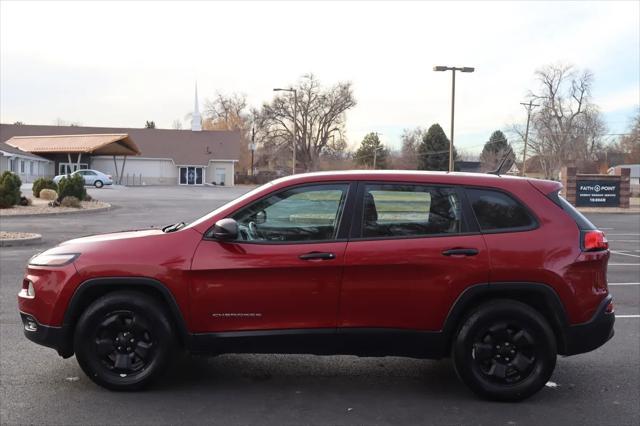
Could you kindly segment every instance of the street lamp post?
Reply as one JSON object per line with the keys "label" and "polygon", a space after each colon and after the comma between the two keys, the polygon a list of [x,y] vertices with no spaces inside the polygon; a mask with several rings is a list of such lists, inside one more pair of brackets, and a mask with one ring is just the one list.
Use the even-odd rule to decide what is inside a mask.
{"label": "street lamp post", "polygon": [[294,96],[294,103],[293,122],[294,126],[293,127],[293,138],[292,142],[293,148],[292,173],[292,174],[296,174],[296,148],[297,126],[297,89],[292,88],[288,89],[279,88],[275,88],[272,90],[276,92],[281,91],[293,92]]}
{"label": "street lamp post", "polygon": [[438,66],[434,66],[432,71],[452,71],[452,89],[451,112],[451,122],[450,139],[449,162],[449,172],[453,171],[454,167],[453,160],[454,134],[454,121],[455,99],[455,76],[457,71],[468,73],[474,72],[475,68],[471,67],[460,67]]}
{"label": "street lamp post", "polygon": [[251,176],[254,176],[254,154],[256,147],[255,140],[255,136],[256,130],[255,132],[255,127],[252,127],[252,132],[251,143],[249,147],[251,151]]}

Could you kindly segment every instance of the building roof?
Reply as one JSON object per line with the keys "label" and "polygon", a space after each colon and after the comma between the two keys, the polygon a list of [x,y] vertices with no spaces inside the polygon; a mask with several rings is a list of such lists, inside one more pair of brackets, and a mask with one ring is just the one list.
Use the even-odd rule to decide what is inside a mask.
{"label": "building roof", "polygon": [[455,161],[456,170],[457,169],[461,172],[471,172],[480,173],[481,171],[481,162],[479,161],[470,161],[458,160],[460,161]]}
{"label": "building roof", "polygon": [[172,159],[178,165],[207,165],[210,160],[239,160],[241,137],[239,131],[199,131],[164,129],[92,127],[29,125],[22,125],[0,124],[0,141],[5,141],[16,136],[72,135],[85,134],[128,134],[138,147],[143,158],[163,158]]}
{"label": "building roof", "polygon": [[24,157],[31,158],[35,160],[46,161],[51,161],[37,155],[32,154],[28,152],[25,152],[19,149],[7,144],[4,142],[0,141],[0,153],[5,153],[9,155],[18,155]]}
{"label": "building roof", "polygon": [[77,135],[56,135],[34,136],[15,136],[6,141],[6,144],[27,152],[34,153],[45,153],[49,154],[60,153],[84,153],[98,155],[140,155],[140,150],[127,134],[81,134]]}

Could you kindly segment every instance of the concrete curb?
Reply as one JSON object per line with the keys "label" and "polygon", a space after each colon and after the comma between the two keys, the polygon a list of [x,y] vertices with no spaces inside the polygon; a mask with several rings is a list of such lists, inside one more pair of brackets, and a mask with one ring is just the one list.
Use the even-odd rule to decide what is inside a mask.
{"label": "concrete curb", "polygon": [[64,211],[53,213],[40,213],[9,215],[0,215],[0,219],[4,220],[12,218],[38,217],[50,217],[55,216],[66,215],[85,214],[96,213],[106,211],[115,207],[111,204],[105,203],[109,205],[103,207],[92,209],[80,209],[72,211]]}
{"label": "concrete curb", "polygon": [[611,207],[607,208],[606,206],[602,208],[578,208],[577,210],[583,213],[595,213],[618,214],[640,214],[640,209],[636,208],[623,208]]}
{"label": "concrete curb", "polygon": [[31,245],[35,244],[40,243],[42,239],[42,235],[38,234],[34,234],[33,236],[27,238],[11,239],[0,239],[0,247],[13,247]]}

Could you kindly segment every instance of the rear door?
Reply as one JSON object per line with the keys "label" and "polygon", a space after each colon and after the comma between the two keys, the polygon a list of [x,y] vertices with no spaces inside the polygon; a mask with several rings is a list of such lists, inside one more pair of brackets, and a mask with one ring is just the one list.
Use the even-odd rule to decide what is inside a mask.
{"label": "rear door", "polygon": [[359,184],[352,236],[346,251],[339,317],[339,328],[382,328],[438,331],[442,328],[446,315],[460,293],[470,285],[488,283],[489,259],[484,240],[471,220],[468,209],[462,205],[464,194],[460,188],[443,186],[394,183],[371,183]]}

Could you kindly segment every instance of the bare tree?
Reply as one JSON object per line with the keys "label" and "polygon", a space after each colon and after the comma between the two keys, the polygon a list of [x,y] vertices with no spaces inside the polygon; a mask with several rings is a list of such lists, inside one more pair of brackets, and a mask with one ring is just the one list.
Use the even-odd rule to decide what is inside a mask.
{"label": "bare tree", "polygon": [[[297,86],[297,133],[295,137],[295,145],[297,162],[304,171],[318,170],[321,155],[327,151],[344,149],[337,145],[342,139],[333,135],[342,135],[345,122],[345,112],[356,105],[351,86],[349,82],[342,82],[324,90],[318,80],[311,74],[304,75]],[[293,138],[293,127],[294,93],[286,92],[275,97],[271,103],[263,105],[258,113],[262,140],[275,152],[282,154],[286,151],[291,155],[291,142]]]}
{"label": "bare tree", "polygon": [[172,124],[172,128],[176,130],[180,130],[183,128],[182,123],[183,122],[179,119],[175,119]]}
{"label": "bare tree", "polygon": [[[601,148],[602,138],[606,131],[605,126],[596,105],[591,102],[591,89],[593,82],[593,75],[588,70],[578,71],[571,66],[559,65],[549,65],[535,72],[539,85],[538,89],[530,93],[530,97],[540,106],[532,113],[529,139],[530,153],[538,157],[546,178],[556,178],[562,165],[573,163],[577,161],[594,159],[595,152]],[[522,136],[524,132],[520,126],[514,126],[515,132]]]}
{"label": "bare tree", "polygon": [[248,147],[252,123],[252,116],[248,109],[246,95],[234,93],[230,95],[225,95],[221,93],[217,93],[213,99],[206,99],[204,114],[205,114],[204,129],[209,130],[231,130],[240,132],[240,154],[239,169],[246,172],[251,166],[250,152]]}
{"label": "bare tree", "polygon": [[402,145],[398,156],[394,165],[395,166],[401,169],[408,169],[413,170],[417,169],[418,163],[418,147],[421,143],[423,138],[426,133],[426,129],[419,127],[412,129],[404,129],[401,138]]}

